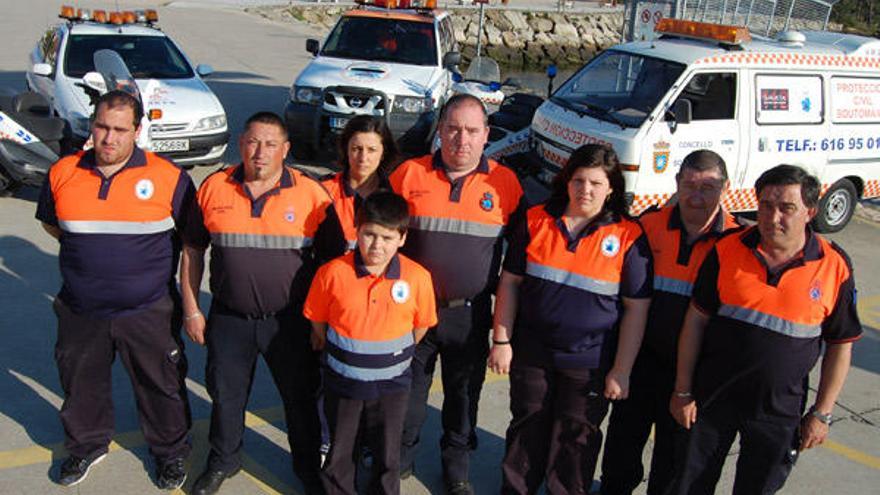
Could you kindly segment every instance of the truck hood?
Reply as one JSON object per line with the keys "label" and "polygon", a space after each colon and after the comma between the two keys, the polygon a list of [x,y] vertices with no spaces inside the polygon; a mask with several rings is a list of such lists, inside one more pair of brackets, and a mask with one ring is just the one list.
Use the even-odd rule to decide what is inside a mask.
{"label": "truck hood", "polygon": [[367,87],[381,91],[387,95],[426,96],[442,72],[439,68],[431,66],[418,66],[383,62],[355,61],[330,57],[317,57],[300,73],[295,82],[295,86],[323,88],[329,86],[344,86]]}

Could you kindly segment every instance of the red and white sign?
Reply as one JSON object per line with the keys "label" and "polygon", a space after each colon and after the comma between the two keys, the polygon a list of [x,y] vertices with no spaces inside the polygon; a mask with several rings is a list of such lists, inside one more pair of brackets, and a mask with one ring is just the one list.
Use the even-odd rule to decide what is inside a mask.
{"label": "red and white sign", "polygon": [[633,20],[632,41],[650,40],[655,39],[654,28],[661,18],[671,16],[672,8],[672,3],[668,3],[661,1],[642,1],[637,3],[636,10],[637,14]]}
{"label": "red and white sign", "polygon": [[833,77],[831,81],[832,103],[832,122],[880,122],[880,78]]}

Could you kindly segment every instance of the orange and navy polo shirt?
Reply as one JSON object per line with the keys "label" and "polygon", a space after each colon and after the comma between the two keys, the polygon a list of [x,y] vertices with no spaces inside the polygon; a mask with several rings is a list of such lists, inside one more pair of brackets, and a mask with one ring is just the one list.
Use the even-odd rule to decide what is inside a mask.
{"label": "orange and navy polo shirt", "polygon": [[406,242],[401,251],[428,269],[432,275],[436,294],[441,301],[472,298],[488,290],[493,290],[497,279],[502,249],[502,237],[511,216],[520,206],[523,192],[515,173],[494,161],[483,158],[477,168],[466,176],[450,181],[446,173],[446,169],[439,152],[403,162],[391,175],[389,179],[393,190],[408,201],[411,218]]}
{"label": "orange and navy polo shirt", "polygon": [[[357,239],[356,214],[364,199],[349,184],[347,173],[343,171],[321,181],[322,185],[326,188],[332,198],[335,209],[342,227],[348,250],[355,249]],[[379,185],[377,190],[390,190],[391,188],[386,178],[379,173]]]}
{"label": "orange and navy polo shirt", "polygon": [[278,185],[255,199],[244,184],[244,165],[239,165],[218,171],[205,179],[197,194],[198,210],[196,216],[200,218],[186,234],[185,243],[203,249],[211,245],[210,284],[214,301],[239,314],[253,316],[273,314],[303,302],[317,263],[344,253],[344,239],[329,195],[318,182],[291,168],[284,167]]}
{"label": "orange and navy polo shirt", "polygon": [[174,280],[179,254],[179,242],[174,229],[184,229],[195,195],[195,188],[188,174],[173,163],[154,154],[136,148],[124,167],[108,178],[98,171],[94,151],[82,152],[62,158],[51,167],[42,188],[35,216],[38,220],[61,229],[59,261],[63,284],[58,297],[75,312],[99,318],[116,317],[145,309],[175,289]]}
{"label": "orange and navy polo shirt", "polygon": [[807,239],[801,256],[771,272],[758,250],[760,233],[756,226],[741,232],[735,232],[719,240],[702,265],[694,286],[693,303],[701,311],[710,316],[695,374],[694,395],[703,408],[717,406],[736,411],[743,417],[776,422],[792,422],[801,417],[806,399],[808,375],[820,356],[821,342],[842,343],[858,340],[862,332],[856,308],[855,286],[850,260],[841,248],[807,229]]}
{"label": "orange and navy polo shirt", "polygon": [[355,250],[322,266],[318,271],[310,289],[303,313],[309,320],[327,323],[327,338],[324,356],[325,364],[324,386],[342,396],[369,401],[385,394],[408,389],[411,381],[410,364],[415,348],[413,333],[414,328],[429,328],[437,324],[436,305],[430,273],[417,263],[399,254],[392,258],[384,274],[379,276],[371,274],[364,265],[359,251]]}
{"label": "orange and navy polo shirt", "polygon": [[523,220],[514,226],[504,264],[504,271],[524,277],[519,289],[519,302],[513,335],[514,354],[520,362],[560,368],[610,368],[616,351],[618,326],[622,307],[621,298],[646,298],[651,296],[651,256],[645,236],[638,222],[609,213],[598,218],[576,235],[571,234],[562,218],[566,203],[553,201],[529,209]]}
{"label": "orange and navy polo shirt", "polygon": [[690,300],[699,267],[717,240],[731,230],[741,228],[734,216],[723,210],[718,211],[708,231],[688,244],[688,234],[682,222],[679,205],[675,204],[644,212],[639,220],[643,228],[652,253],[654,274],[653,281],[653,294],[641,352],[649,355],[673,373],[676,365],[678,338]]}

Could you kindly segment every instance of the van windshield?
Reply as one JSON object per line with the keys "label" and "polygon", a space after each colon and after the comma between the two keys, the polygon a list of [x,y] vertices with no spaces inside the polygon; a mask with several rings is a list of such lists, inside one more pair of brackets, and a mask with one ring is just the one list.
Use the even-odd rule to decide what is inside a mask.
{"label": "van windshield", "polygon": [[342,17],[329,36],[320,55],[349,59],[389,62],[424,66],[437,64],[437,51],[433,24],[393,19],[375,18]]}
{"label": "van windshield", "polygon": [[194,77],[194,73],[182,54],[166,36],[108,35],[72,35],[69,39],[64,67],[65,75],[74,78],[81,78],[88,72],[95,70],[93,56],[96,51],[103,49],[109,49],[116,52],[122,57],[132,76],[138,79],[188,79]]}
{"label": "van windshield", "polygon": [[683,64],[612,50],[608,50],[592,60],[562,85],[551,97],[551,101],[569,109],[626,127],[639,127],[686,68]]}

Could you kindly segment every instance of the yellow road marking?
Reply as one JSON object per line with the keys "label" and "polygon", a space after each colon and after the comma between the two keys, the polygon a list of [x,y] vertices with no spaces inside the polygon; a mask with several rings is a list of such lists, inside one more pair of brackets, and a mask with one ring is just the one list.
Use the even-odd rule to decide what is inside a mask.
{"label": "yellow road marking", "polygon": [[860,297],[858,298],[857,307],[858,313],[860,318],[864,324],[880,331],[880,295],[872,295],[874,296]]}
{"label": "yellow road marking", "polygon": [[820,446],[829,450],[850,460],[877,470],[880,470],[880,458],[860,451],[839,443],[829,440],[827,440]]}
{"label": "yellow road marking", "polygon": [[[63,456],[65,452],[62,442],[45,446],[36,445],[9,451],[0,451],[0,470],[39,464],[51,463],[52,459]],[[267,495],[278,495],[285,493],[298,493],[249,455],[242,453],[243,475]],[[854,462],[876,470],[880,470],[880,458],[827,439],[821,447]],[[247,412],[245,418],[246,427],[253,429],[271,425],[283,420],[284,414],[281,405]],[[141,433],[136,430],[116,435],[108,448],[111,452],[123,449],[130,450],[145,444]],[[209,418],[193,421],[192,435],[204,437],[209,424]],[[505,380],[508,376],[487,372],[485,383],[489,384]],[[871,306],[880,301],[880,296],[872,296],[859,302],[860,310],[863,303]],[[443,390],[438,376],[432,384],[431,393]],[[175,490],[174,494],[182,494],[181,490]]]}

